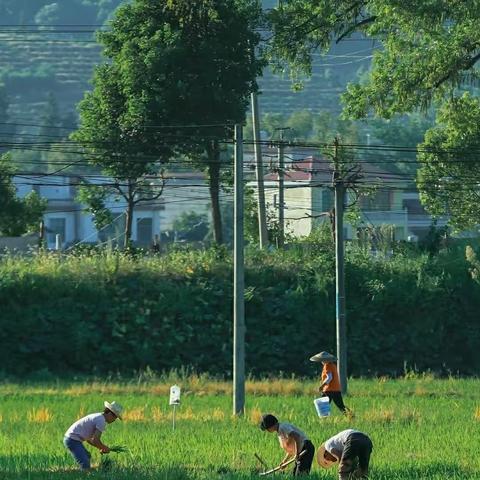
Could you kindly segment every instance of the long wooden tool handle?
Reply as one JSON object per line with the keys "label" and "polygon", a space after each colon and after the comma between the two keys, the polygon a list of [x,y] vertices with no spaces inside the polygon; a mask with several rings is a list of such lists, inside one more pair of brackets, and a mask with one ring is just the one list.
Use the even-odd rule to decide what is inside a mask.
{"label": "long wooden tool handle", "polygon": [[302,457],[306,452],[304,449],[298,456],[299,457],[295,457],[284,463],[272,469],[262,473],[260,473],[261,476],[270,475],[268,474],[274,473],[284,468],[297,460],[297,459]]}

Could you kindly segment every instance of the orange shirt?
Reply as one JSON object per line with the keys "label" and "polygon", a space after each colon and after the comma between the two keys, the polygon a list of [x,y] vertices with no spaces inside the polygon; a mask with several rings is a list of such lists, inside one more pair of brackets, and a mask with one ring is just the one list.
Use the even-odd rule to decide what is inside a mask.
{"label": "orange shirt", "polygon": [[335,363],[327,362],[323,367],[321,379],[322,383],[327,379],[328,372],[332,375],[332,379],[329,384],[325,385],[323,388],[323,392],[337,392],[341,391],[341,388],[337,368]]}

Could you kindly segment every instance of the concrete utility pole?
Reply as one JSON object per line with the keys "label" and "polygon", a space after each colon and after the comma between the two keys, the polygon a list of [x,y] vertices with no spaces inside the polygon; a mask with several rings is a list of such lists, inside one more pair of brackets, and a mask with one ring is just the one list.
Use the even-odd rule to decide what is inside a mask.
{"label": "concrete utility pole", "polygon": [[280,141],[278,147],[278,189],[279,215],[278,219],[279,223],[278,244],[278,248],[283,248],[284,244],[285,217],[284,212],[285,201],[284,198],[284,172],[285,168],[284,155],[284,129],[280,129]]}
{"label": "concrete utility pole", "polygon": [[41,249],[45,246],[44,244],[45,230],[45,226],[43,218],[40,222],[39,227],[39,242],[38,246],[40,250]]}
{"label": "concrete utility pole", "polygon": [[335,243],[336,265],[336,331],[337,347],[338,367],[342,391],[345,395],[347,391],[347,347],[346,324],[345,289],[344,237],[343,222],[346,187],[345,180],[342,176],[338,151],[339,141],[335,137],[334,148],[334,169],[333,184],[335,195]]}
{"label": "concrete utility pole", "polygon": [[253,128],[254,150],[256,162],[257,197],[258,209],[259,239],[260,248],[263,249],[268,246],[268,233],[266,219],[265,192],[264,187],[264,173],[260,132],[260,118],[258,102],[258,97],[256,92],[252,92],[251,97],[252,119]]}
{"label": "concrete utility pole", "polygon": [[239,416],[244,415],[245,403],[245,342],[244,285],[244,230],[243,225],[244,221],[243,176],[243,149],[242,126],[236,124],[235,129],[234,186],[234,299],[233,352],[233,414]]}

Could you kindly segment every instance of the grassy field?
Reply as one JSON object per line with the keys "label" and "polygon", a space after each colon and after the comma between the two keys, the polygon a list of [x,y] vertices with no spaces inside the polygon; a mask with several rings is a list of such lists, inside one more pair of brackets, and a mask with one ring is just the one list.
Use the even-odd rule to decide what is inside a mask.
{"label": "grassy field", "polygon": [[[111,470],[94,472],[89,478],[124,480],[169,479],[203,480],[210,479],[243,479],[256,477],[259,468],[253,455],[257,451],[272,467],[281,459],[282,454],[275,436],[258,430],[257,424],[262,412],[274,412],[281,420],[290,421],[306,431],[316,446],[332,434],[349,427],[357,428],[369,434],[374,444],[371,475],[372,479],[480,479],[480,458],[478,451],[480,436],[480,380],[449,379],[445,380],[413,376],[405,379],[352,380],[346,403],[355,413],[354,419],[348,419],[335,412],[331,418],[319,419],[314,410],[315,382],[292,379],[252,382],[247,383],[247,411],[244,419],[231,418],[231,386],[226,382],[214,382],[197,376],[179,381],[183,389],[182,404],[177,413],[177,430],[172,432],[171,410],[168,404],[168,390],[174,379],[116,383],[109,382],[20,384],[0,383],[0,478],[12,480],[80,479],[85,476],[75,471],[73,462],[62,445],[63,433],[73,421],[82,415],[100,410],[104,399],[118,401],[126,407],[125,421],[111,424],[103,437],[106,445],[128,445],[130,453],[111,454]],[[316,479],[336,479],[336,470],[323,471],[315,464],[312,475]],[[100,462],[100,455],[93,453],[94,464]]]}

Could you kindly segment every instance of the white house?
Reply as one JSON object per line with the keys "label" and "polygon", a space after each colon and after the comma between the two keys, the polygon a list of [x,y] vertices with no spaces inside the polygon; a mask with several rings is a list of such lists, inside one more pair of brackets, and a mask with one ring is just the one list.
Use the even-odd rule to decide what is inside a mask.
{"label": "white house", "polygon": [[[423,238],[432,226],[432,219],[421,205],[418,192],[413,182],[405,181],[403,176],[380,169],[374,165],[362,163],[362,173],[361,185],[375,187],[374,195],[361,196],[358,204],[361,216],[359,224],[355,225],[345,224],[345,235],[347,239],[355,239],[363,228],[376,228],[386,224],[394,227],[394,236],[396,240],[406,240],[410,237]],[[317,156],[310,155],[301,159],[288,153],[284,175],[284,212],[287,228],[293,235],[301,237],[309,235],[314,228],[326,220],[334,204],[334,195],[332,187],[333,168],[330,160]],[[273,215],[278,216],[278,173],[268,173],[264,178],[266,203]],[[446,226],[446,219],[439,219],[437,226]],[[353,201],[353,194],[345,200],[347,204]],[[255,183],[250,181],[250,186],[255,187]]]}
{"label": "white house", "polygon": [[[85,178],[80,175],[23,175],[14,176],[14,183],[19,197],[23,197],[33,190],[48,201],[44,216],[45,238],[47,248],[55,248],[56,238],[59,234],[63,248],[82,243],[98,244],[103,242],[114,241],[121,243],[125,224],[125,200],[111,196],[105,204],[112,214],[113,220],[111,224],[97,231],[91,214],[85,213],[84,206],[76,201],[77,187],[82,183],[99,184],[112,181],[104,176],[89,176]],[[163,230],[170,229],[176,217],[187,211],[207,212],[210,204],[204,176],[200,173],[184,173],[168,175],[163,193],[158,200],[140,203],[135,207],[132,228],[132,242],[138,246],[150,247]]]}

